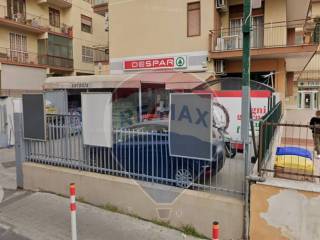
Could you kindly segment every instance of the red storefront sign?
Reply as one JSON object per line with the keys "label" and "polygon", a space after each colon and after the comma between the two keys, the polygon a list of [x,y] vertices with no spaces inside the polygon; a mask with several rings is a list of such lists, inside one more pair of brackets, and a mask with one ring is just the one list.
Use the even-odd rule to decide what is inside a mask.
{"label": "red storefront sign", "polygon": [[124,61],[124,70],[133,70],[154,69],[166,69],[181,68],[186,67],[186,57],[169,57],[165,58],[162,58],[146,59],[130,60]]}

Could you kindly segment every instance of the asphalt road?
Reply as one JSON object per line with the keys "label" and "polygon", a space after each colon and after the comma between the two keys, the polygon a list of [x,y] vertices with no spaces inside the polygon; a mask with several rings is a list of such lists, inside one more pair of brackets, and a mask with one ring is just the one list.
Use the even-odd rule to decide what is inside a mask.
{"label": "asphalt road", "polygon": [[[70,224],[69,199],[52,194],[36,192],[16,191],[15,176],[14,154],[13,149],[0,149],[0,240],[70,240]],[[166,240],[195,239],[177,231],[124,215],[107,211],[87,204],[78,203],[77,218],[79,240],[120,240],[124,239],[137,240]]]}

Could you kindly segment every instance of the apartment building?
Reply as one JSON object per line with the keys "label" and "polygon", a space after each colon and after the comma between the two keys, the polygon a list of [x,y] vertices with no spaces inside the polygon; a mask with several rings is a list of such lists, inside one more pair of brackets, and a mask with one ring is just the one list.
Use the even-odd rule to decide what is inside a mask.
{"label": "apartment building", "polygon": [[[265,83],[273,87],[279,92],[282,99],[289,105],[297,106],[298,99],[296,89],[297,81],[300,77],[302,72],[309,71],[306,67],[316,51],[319,43],[318,32],[316,27],[317,18],[319,17],[317,8],[318,3],[314,1],[294,0],[266,0],[264,1],[253,1],[252,20],[251,53],[251,75],[252,79]],[[230,0],[226,1],[216,1],[216,17],[217,27],[210,31],[209,56],[210,61],[214,64],[215,71],[217,75],[226,76],[241,76],[242,68],[242,43],[243,1],[235,0]]]}
{"label": "apartment building", "polygon": [[[242,70],[242,42],[243,0],[165,0],[161,1],[153,0],[124,1],[110,0],[108,6],[110,22],[110,73],[120,73],[160,69],[162,67],[154,63],[167,58],[182,59],[186,62],[180,66],[176,64],[164,67],[184,71],[205,71],[212,74],[215,78],[232,77],[240,77]],[[317,49],[319,40],[317,27],[317,21],[319,10],[318,1],[312,0],[254,0],[253,5],[252,16],[252,31],[251,44],[252,50],[251,75],[252,79],[265,83],[273,87],[280,93],[280,97],[288,103],[297,106],[299,99],[297,92],[298,79],[302,72],[307,72],[305,67]],[[311,98],[311,94],[306,96]]]}
{"label": "apartment building", "polygon": [[[203,0],[199,1],[189,0],[149,0],[125,1],[109,0],[110,45],[110,69],[111,73],[123,73],[142,70],[161,69],[163,68],[178,69],[185,71],[206,71],[206,66],[208,54],[208,34],[214,23],[214,0]],[[173,64],[158,64],[158,60],[163,60]],[[148,60],[153,60],[150,65]],[[142,66],[145,62],[147,66]]]}
{"label": "apartment building", "polygon": [[47,76],[60,76],[77,75],[100,74],[107,72],[108,54],[108,33],[105,28],[105,18],[94,12],[91,0],[0,0],[0,57],[1,83],[0,87],[2,95],[18,95],[24,92],[41,90],[43,82]]}

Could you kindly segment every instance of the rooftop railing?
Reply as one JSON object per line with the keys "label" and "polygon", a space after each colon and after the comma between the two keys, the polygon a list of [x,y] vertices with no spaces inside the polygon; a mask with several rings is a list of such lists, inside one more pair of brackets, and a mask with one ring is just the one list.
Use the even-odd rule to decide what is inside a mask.
{"label": "rooftop railing", "polygon": [[[305,20],[296,20],[294,21],[289,21],[266,23],[257,23],[252,25],[251,40],[251,48],[255,49],[279,47],[283,47],[305,45],[309,45],[313,44],[319,40],[319,32],[316,27],[311,31],[305,31]],[[242,49],[243,38],[242,33],[242,27],[233,27],[231,28],[222,28],[215,30],[210,30],[210,47],[212,52],[217,52],[234,50],[238,50]]]}

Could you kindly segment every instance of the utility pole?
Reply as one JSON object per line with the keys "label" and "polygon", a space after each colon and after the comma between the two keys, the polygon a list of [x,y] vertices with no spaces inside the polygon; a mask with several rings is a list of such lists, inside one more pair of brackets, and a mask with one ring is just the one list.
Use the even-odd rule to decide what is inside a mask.
{"label": "utility pole", "polygon": [[250,160],[251,156],[250,152],[250,137],[249,133],[250,127],[250,113],[251,109],[250,88],[250,44],[251,22],[251,0],[244,0],[243,15],[243,58],[242,62],[243,67],[242,80],[242,107],[241,130],[242,139],[244,146],[244,152],[245,170],[244,179],[245,187],[244,191],[245,197],[244,222],[244,239],[249,239],[249,193],[250,189],[248,178],[250,174]]}

